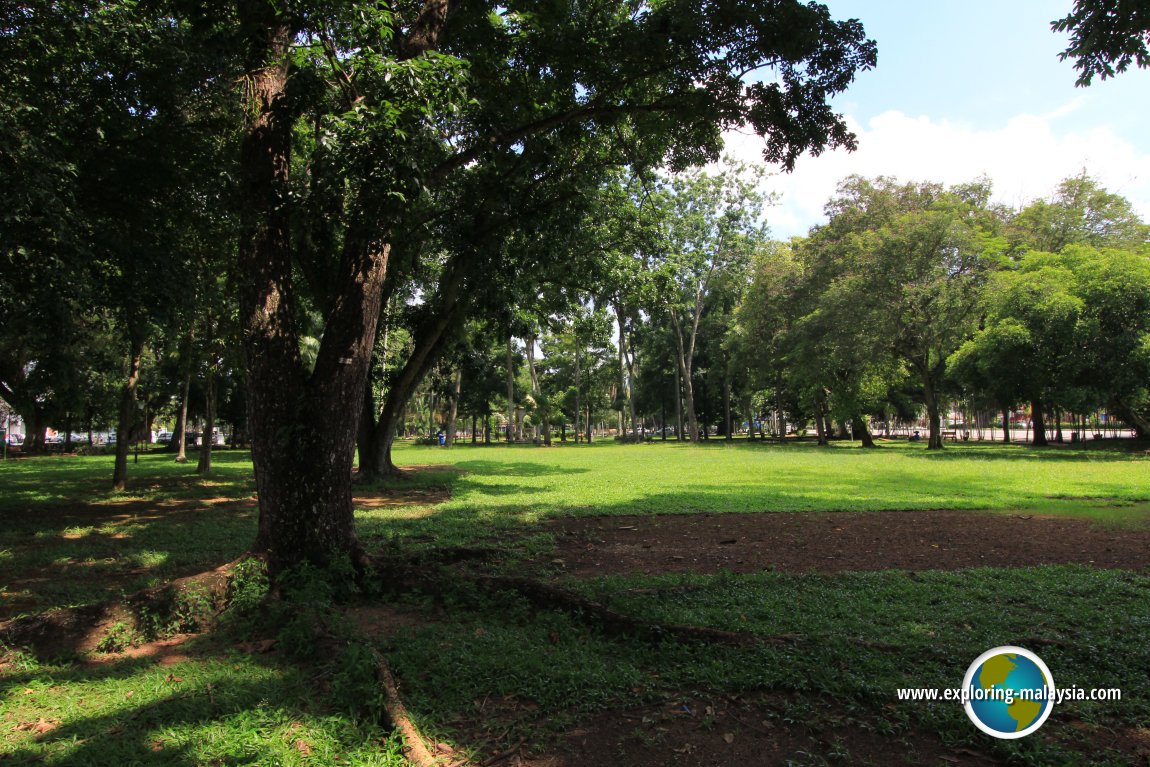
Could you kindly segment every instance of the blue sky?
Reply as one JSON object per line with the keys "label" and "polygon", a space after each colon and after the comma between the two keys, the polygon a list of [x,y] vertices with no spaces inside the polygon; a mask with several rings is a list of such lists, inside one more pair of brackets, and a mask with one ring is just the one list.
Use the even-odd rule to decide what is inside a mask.
{"label": "blue sky", "polygon": [[[1066,47],[1066,36],[1051,32],[1049,22],[1070,12],[1072,0],[935,0],[825,0],[835,18],[859,18],[878,45],[878,67],[858,75],[855,84],[833,102],[859,136],[860,148],[853,156],[841,151],[801,160],[793,174],[774,176],[766,185],[780,195],[779,204],[767,214],[775,237],[797,235],[823,220],[821,209],[840,178],[851,173],[956,183],[984,174],[994,180],[996,200],[1016,207],[1049,194],[1058,180],[1085,169],[1109,188],[1126,196],[1150,220],[1150,70],[1133,70],[1086,88],[1075,88],[1076,71],[1071,61],[1059,62],[1058,53]],[[728,136],[728,151],[746,160],[758,159],[760,139],[738,134]]]}

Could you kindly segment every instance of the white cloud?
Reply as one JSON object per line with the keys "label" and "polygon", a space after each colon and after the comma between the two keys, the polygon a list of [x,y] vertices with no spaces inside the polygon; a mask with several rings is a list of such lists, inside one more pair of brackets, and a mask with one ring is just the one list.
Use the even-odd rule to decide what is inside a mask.
{"label": "white cloud", "polygon": [[[864,126],[847,116],[847,122],[858,137],[859,147],[853,154],[840,150],[817,157],[801,157],[793,173],[772,175],[765,186],[779,194],[779,203],[766,214],[774,236],[781,238],[803,234],[813,225],[824,222],[823,207],[841,179],[853,173],[871,177],[885,174],[906,181],[934,181],[950,184],[966,182],[984,174],[992,179],[995,200],[1016,208],[1051,193],[1059,181],[1084,169],[1110,190],[1128,197],[1144,219],[1150,220],[1150,155],[1143,154],[1103,126],[1076,132],[1057,130],[1055,124],[1060,117],[1078,109],[1080,103],[1073,102],[1043,117],[1021,113],[996,130],[982,130],[925,116],[911,117],[893,110],[874,117]],[[761,162],[762,140],[752,134],[733,132],[727,134],[727,152],[747,162]]]}

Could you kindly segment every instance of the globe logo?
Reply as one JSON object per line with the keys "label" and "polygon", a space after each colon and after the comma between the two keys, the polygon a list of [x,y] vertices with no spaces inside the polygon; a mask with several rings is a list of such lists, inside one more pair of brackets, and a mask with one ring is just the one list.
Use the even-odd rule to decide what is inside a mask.
{"label": "globe logo", "polygon": [[1054,687],[1051,673],[1043,661],[1033,653],[1023,648],[1014,646],[1000,646],[983,653],[969,667],[963,680],[963,691],[966,696],[965,709],[968,716],[977,727],[987,734],[1000,739],[1021,738],[1034,732],[1045,722],[1053,706]]}

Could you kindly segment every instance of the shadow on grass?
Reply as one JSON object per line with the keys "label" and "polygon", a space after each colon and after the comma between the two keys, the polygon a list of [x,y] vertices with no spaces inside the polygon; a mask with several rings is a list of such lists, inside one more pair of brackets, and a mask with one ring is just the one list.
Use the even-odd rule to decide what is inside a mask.
{"label": "shadow on grass", "polygon": [[567,475],[585,473],[590,469],[579,467],[568,467],[527,462],[510,462],[491,460],[472,460],[458,462],[453,465],[465,472],[489,476],[538,477],[556,475]]}
{"label": "shadow on grass", "polygon": [[0,620],[46,609],[97,603],[170,579],[211,569],[235,559],[255,537],[256,523],[250,461],[246,453],[219,453],[217,468],[207,478],[196,474],[194,466],[175,464],[170,455],[149,455],[136,466],[129,493],[115,496],[104,483],[105,456],[32,459],[1,467],[0,481],[12,481],[13,494],[6,487],[0,506]]}
{"label": "shadow on grass", "polygon": [[0,462],[0,482],[5,490],[0,495],[0,513],[26,511],[31,507],[49,503],[103,503],[125,498],[144,498],[150,500],[185,498],[238,497],[251,494],[254,490],[250,450],[221,450],[213,452],[213,472],[207,476],[196,474],[196,451],[189,452],[189,462],[177,464],[169,453],[152,453],[141,455],[139,461],[129,458],[127,491],[121,493],[113,492],[111,485],[114,456],[40,456]]}
{"label": "shadow on grass", "polygon": [[[396,538],[444,546],[481,544],[505,548],[504,533],[542,532],[537,524],[548,517],[825,511],[885,511],[939,509],[999,510],[1076,517],[1115,526],[1144,526],[1148,519],[1145,502],[1150,489],[1138,473],[1145,458],[1126,452],[1010,447],[988,443],[948,446],[943,452],[927,451],[924,444],[887,443],[874,452],[840,444],[821,449],[811,443],[762,445],[743,441],[729,445],[718,442],[691,453],[644,446],[629,446],[603,450],[540,451],[537,463],[519,459],[519,450],[508,461],[474,460],[466,453],[454,465],[465,473],[443,479],[452,488],[450,501],[397,510],[360,510],[359,526],[368,542]],[[570,465],[558,463],[562,454]]]}
{"label": "shadow on grass", "polygon": [[1143,458],[1150,443],[1140,440],[1108,440],[1105,445],[1087,443],[1083,445],[1066,443],[1062,444],[1052,443],[1045,447],[1035,447],[1029,444],[947,443],[942,450],[926,450],[924,445],[907,451],[907,455],[934,460],[948,460],[961,459],[1023,461],[1128,461]]}
{"label": "shadow on grass", "polygon": [[11,723],[8,728],[21,727],[3,736],[5,764],[51,764],[82,766],[140,764],[168,765],[304,763],[312,748],[319,754],[359,752],[361,756],[378,756],[378,741],[386,732],[333,710],[314,688],[313,670],[279,659],[275,654],[264,656],[231,654],[213,657],[196,653],[191,657],[181,654],[168,663],[153,659],[124,659],[93,666],[36,667],[26,671],[7,671],[3,677]]}

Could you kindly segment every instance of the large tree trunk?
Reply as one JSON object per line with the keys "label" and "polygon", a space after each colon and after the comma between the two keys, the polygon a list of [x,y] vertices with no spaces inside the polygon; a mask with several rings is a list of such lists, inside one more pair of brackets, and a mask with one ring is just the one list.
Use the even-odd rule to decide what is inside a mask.
{"label": "large tree trunk", "polygon": [[853,428],[857,437],[861,440],[861,446],[864,448],[874,448],[875,444],[865,418],[861,416],[856,416],[853,420]]}
{"label": "large tree trunk", "polygon": [[114,469],[112,484],[115,491],[122,491],[126,488],[127,468],[127,459],[135,423],[136,397],[139,379],[144,342],[143,334],[131,329],[131,348],[129,354],[129,366],[127,379],[122,387],[119,406],[117,430],[117,438]]}
{"label": "large tree trunk", "polygon": [[351,464],[364,387],[374,341],[390,248],[378,235],[381,216],[374,215],[370,202],[345,238],[333,284],[337,297],[325,314],[324,334],[313,370],[309,372],[300,358],[294,296],[290,231],[293,212],[289,176],[293,121],[286,93],[293,29],[272,3],[241,4],[241,22],[250,31],[251,52],[246,87],[248,123],[241,150],[239,207],[244,218],[238,257],[242,343],[249,396],[249,419],[260,513],[255,549],[266,554],[272,576],[303,560],[321,566],[350,556],[357,561],[361,552],[355,532],[351,492]]}
{"label": "large tree trunk", "polygon": [[1010,428],[1010,408],[1002,408],[1002,425],[1004,434],[1003,439],[1004,443],[1011,443]]}

